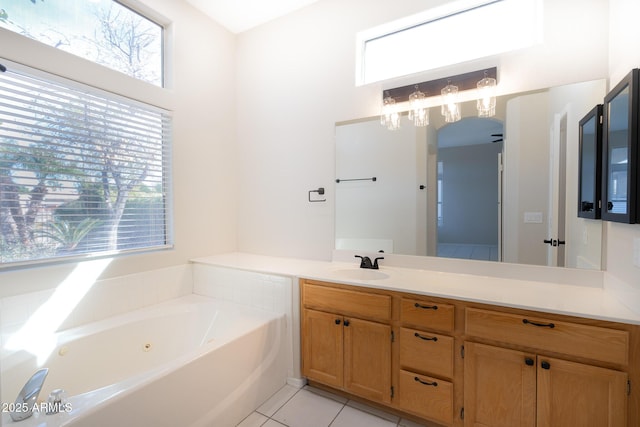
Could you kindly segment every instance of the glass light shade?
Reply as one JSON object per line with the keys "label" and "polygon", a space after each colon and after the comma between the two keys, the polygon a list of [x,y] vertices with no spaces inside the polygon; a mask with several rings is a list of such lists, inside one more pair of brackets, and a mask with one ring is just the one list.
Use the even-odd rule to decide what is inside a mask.
{"label": "glass light shade", "polygon": [[416,86],[416,91],[415,91],[409,95],[409,99],[410,109],[408,115],[409,120],[413,120],[415,126],[422,127],[429,125],[429,109],[425,105],[426,96],[423,92],[419,91]]}
{"label": "glass light shade", "polygon": [[478,95],[479,96],[477,102],[478,117],[491,117],[495,115],[496,99],[496,78],[485,77],[477,83]]}
{"label": "glass light shade", "polygon": [[450,122],[455,122],[461,119],[460,105],[458,102],[458,87],[454,85],[449,84],[441,90],[442,99],[442,103],[441,112],[445,119],[445,122],[452,123]]}
{"label": "glass light shade", "polygon": [[400,125],[400,115],[397,109],[395,99],[388,96],[383,99],[383,104],[381,113],[380,118],[381,125],[386,127],[390,130],[394,130],[399,129]]}

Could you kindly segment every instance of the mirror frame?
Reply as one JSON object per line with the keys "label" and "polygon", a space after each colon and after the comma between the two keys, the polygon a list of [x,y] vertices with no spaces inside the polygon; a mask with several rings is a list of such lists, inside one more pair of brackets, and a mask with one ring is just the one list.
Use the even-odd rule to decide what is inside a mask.
{"label": "mirror frame", "polygon": [[[626,223],[635,223],[637,219],[637,195],[638,143],[639,110],[640,69],[634,69],[626,76],[604,97],[603,119],[602,184],[603,205],[602,210],[602,220]],[[609,200],[609,182],[612,171],[609,159],[610,145],[612,140],[611,131],[611,125],[615,119],[611,113],[611,105],[627,87],[629,92],[627,106],[627,115],[626,119],[627,129],[626,143],[627,155],[627,168],[626,172],[627,186],[627,192],[626,196],[627,208],[625,213],[613,213],[613,203]]]}
{"label": "mirror frame", "polygon": [[[603,104],[598,104],[579,121],[579,157],[578,168],[579,172],[578,199],[578,217],[590,219],[601,219],[601,205],[602,201],[601,197],[602,163],[601,155],[602,151],[603,106]],[[589,195],[590,201],[583,200],[583,188],[587,183],[584,182],[584,171],[588,167],[587,172],[592,172],[593,178],[588,184],[593,188],[592,194]],[[594,124],[594,140],[593,147],[590,147],[588,151],[585,145],[585,129],[592,120]],[[586,159],[594,159],[587,164]],[[585,205],[590,202],[591,206]]]}

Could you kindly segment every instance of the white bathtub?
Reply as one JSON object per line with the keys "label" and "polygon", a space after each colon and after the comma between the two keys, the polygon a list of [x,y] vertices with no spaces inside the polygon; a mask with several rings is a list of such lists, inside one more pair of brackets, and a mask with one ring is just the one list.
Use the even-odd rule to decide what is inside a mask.
{"label": "white bathtub", "polygon": [[[287,375],[284,314],[278,314],[197,295],[191,295],[62,332],[56,335],[57,347],[43,366],[50,370],[39,398],[45,401],[51,389],[64,388],[72,411],[53,415],[38,413],[24,421],[13,424],[7,413],[3,413],[3,424],[24,427],[77,426],[142,426],[146,425],[175,427],[198,426],[233,427],[272,394],[285,384]],[[22,386],[38,367],[34,358],[15,354],[2,361],[2,402],[13,402]]]}

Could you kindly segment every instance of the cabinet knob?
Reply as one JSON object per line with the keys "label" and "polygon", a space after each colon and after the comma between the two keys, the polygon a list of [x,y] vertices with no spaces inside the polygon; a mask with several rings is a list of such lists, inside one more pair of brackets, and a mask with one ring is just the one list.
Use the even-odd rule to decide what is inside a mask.
{"label": "cabinet knob", "polygon": [[535,362],[534,361],[532,358],[527,357],[526,359],[525,357],[525,364],[528,366],[533,366]]}
{"label": "cabinet knob", "polygon": [[341,321],[340,319],[335,319],[335,323],[336,325],[340,325]]}
{"label": "cabinet knob", "polygon": [[546,361],[542,361],[541,364],[541,366],[542,368],[547,370],[550,369],[550,363]]}
{"label": "cabinet knob", "polygon": [[348,327],[350,325],[350,321],[346,319],[345,319],[343,323],[345,327]]}

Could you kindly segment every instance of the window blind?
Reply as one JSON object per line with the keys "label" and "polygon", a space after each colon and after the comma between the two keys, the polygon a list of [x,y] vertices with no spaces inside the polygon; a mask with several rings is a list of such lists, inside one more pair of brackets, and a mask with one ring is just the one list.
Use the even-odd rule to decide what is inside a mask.
{"label": "window blind", "polygon": [[22,67],[12,67],[6,63],[7,72],[0,72],[0,266],[73,257],[83,257],[171,247],[170,182],[171,114],[167,111],[90,87]]}

